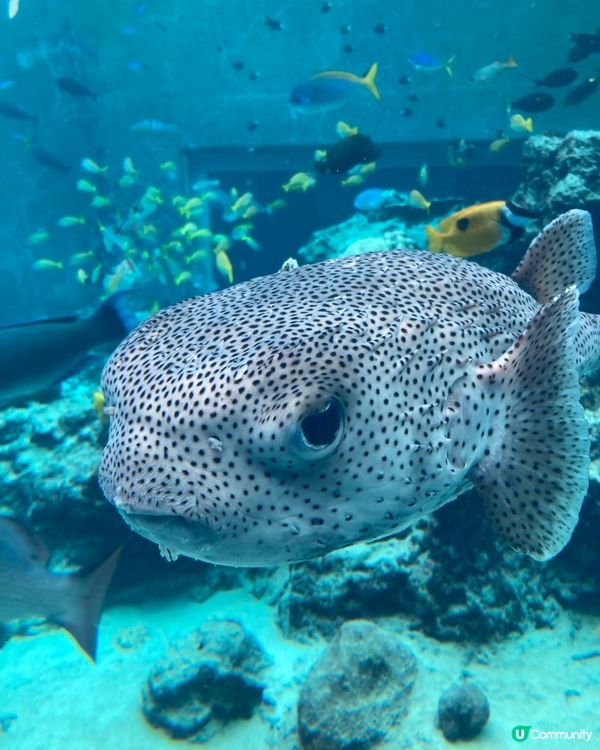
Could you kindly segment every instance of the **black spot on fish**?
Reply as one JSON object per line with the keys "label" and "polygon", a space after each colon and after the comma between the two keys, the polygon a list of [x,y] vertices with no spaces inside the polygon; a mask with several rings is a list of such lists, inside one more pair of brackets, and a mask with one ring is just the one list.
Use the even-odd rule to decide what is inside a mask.
{"label": "black spot on fish", "polygon": [[456,221],[456,225],[457,229],[461,231],[465,231],[469,228],[470,222],[470,220],[466,217],[462,217]]}

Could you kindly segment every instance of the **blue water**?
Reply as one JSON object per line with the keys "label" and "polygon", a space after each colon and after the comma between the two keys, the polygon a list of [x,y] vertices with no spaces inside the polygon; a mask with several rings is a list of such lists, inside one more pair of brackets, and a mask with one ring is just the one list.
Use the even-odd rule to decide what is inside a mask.
{"label": "blue water", "polygon": [[[109,5],[93,0],[5,0],[0,12],[0,135],[3,177],[0,187],[0,326],[89,313],[111,295],[122,291],[137,322],[171,304],[278,271],[289,257],[305,263],[336,257],[365,237],[384,250],[399,235],[412,248],[428,252],[425,227],[482,202],[512,200],[539,214],[515,243],[476,253],[471,261],[510,275],[542,226],[569,209],[588,210],[600,238],[600,11],[588,0],[534,3],[407,2],[182,0],[123,0]],[[4,595],[27,601],[28,615],[0,622],[0,748],[183,748],[200,737],[153,725],[141,709],[149,679],[166,659],[175,673],[185,671],[176,658],[193,630],[233,619],[255,637],[271,663],[257,674],[264,692],[250,715],[210,721],[209,750],[250,747],[319,750],[297,732],[297,703],[308,673],[347,620],[367,619],[401,639],[417,656],[418,674],[403,719],[370,746],[385,748],[450,747],[436,724],[437,698],[451,684],[473,679],[485,688],[492,717],[470,745],[475,748],[511,748],[513,727],[526,724],[542,732],[582,730],[594,733],[590,741],[546,737],[544,747],[600,747],[597,699],[600,684],[599,383],[593,373],[583,382],[582,399],[591,431],[590,487],[574,537],[557,559],[537,564],[498,541],[473,493],[395,538],[334,553],[317,562],[262,570],[229,568],[183,558],[169,563],[152,543],[129,530],[97,486],[97,467],[109,432],[98,387],[103,366],[119,339],[78,344],[73,365],[17,399],[3,393],[4,377],[13,368],[45,373],[48,355],[25,367],[23,355],[4,350],[0,378],[0,516],[16,517],[30,538],[42,538],[50,553],[39,565],[67,578],[51,584],[66,588],[123,544],[121,557],[104,602],[95,665],[58,623],[64,623],[0,554],[0,614]],[[372,165],[357,155],[353,170],[323,174],[317,162],[354,131],[370,137],[380,155]],[[372,211],[355,210],[356,195],[375,188],[395,197]],[[315,94],[314,111],[295,111],[289,96],[296,86]],[[580,303],[585,311],[600,312],[600,291],[595,281]],[[533,82],[565,67],[566,82],[537,87]],[[523,98],[541,92],[553,97],[543,112]],[[378,100],[362,78],[376,61]],[[189,700],[181,715],[197,719],[205,708]],[[415,69],[412,58],[442,61]],[[216,686],[213,714],[219,714],[219,690],[237,692]],[[485,82],[471,80],[495,62]],[[61,339],[65,360],[73,343]]]}

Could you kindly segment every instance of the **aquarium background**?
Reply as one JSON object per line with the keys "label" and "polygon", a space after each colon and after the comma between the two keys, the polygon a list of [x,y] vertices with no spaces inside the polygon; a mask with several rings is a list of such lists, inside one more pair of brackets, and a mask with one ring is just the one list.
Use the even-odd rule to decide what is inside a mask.
{"label": "aquarium background", "polygon": [[[600,10],[588,0],[529,2],[399,2],[183,0],[162,1],[21,0],[14,19],[1,7],[0,30],[0,325],[94,310],[111,292],[135,288],[130,308],[139,319],[172,302],[277,271],[290,256],[306,263],[369,249],[426,248],[425,226],[477,202],[510,199],[540,214],[519,242],[478,256],[474,261],[509,274],[541,226],[569,208],[589,209],[600,237],[600,87],[572,105],[564,100],[575,87],[600,75],[600,35],[583,59],[573,60],[574,34],[599,35]],[[354,547],[305,564],[263,570],[226,568],[182,559],[168,563],[153,545],[129,533],[97,487],[97,466],[108,429],[97,396],[101,370],[113,346],[95,348],[71,376],[41,395],[2,404],[0,415],[0,512],[25,522],[50,548],[49,569],[66,575],[93,565],[124,544],[100,623],[97,665],[93,665],[61,629],[30,621],[0,624],[0,748],[205,747],[304,750],[365,748],[442,748],[454,746],[441,730],[437,700],[451,685],[478,685],[488,698],[490,716],[469,746],[480,749],[513,747],[513,727],[594,732],[589,742],[547,737],[543,747],[600,747],[597,696],[600,688],[599,385],[592,376],[582,388],[593,440],[590,490],[573,540],[556,559],[543,565],[510,551],[492,532],[476,496],[470,493],[395,538]],[[292,112],[289,92],[323,69],[363,74],[376,62],[380,102],[359,86],[339,108],[321,114]],[[346,186],[347,174],[317,174],[314,151],[334,147],[340,120],[368,135],[380,151],[375,171]],[[367,213],[354,208],[358,194],[369,188],[395,191],[395,203]],[[344,658],[356,671],[346,675],[357,705],[346,702],[326,681],[342,673]],[[547,110],[527,112],[510,103],[540,91],[556,100]],[[578,74],[568,86],[538,87],[533,82],[565,66]],[[482,83],[471,79],[483,67],[513,55],[517,65]],[[486,714],[481,692],[461,697],[476,720]],[[439,60],[439,69],[417,70],[408,59],[417,53]],[[597,281],[581,302],[584,310],[600,312]],[[298,172],[315,179],[306,190],[283,189]],[[510,127],[515,113],[532,118],[533,133]],[[384,664],[368,687],[360,664]],[[79,82],[88,93],[64,90],[56,80]],[[409,195],[415,189],[431,204],[427,211]]]}

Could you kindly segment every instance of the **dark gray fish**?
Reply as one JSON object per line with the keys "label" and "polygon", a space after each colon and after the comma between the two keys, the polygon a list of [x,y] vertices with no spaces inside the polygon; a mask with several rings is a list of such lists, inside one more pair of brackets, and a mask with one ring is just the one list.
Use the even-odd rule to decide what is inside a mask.
{"label": "dark gray fish", "polygon": [[592,76],[588,76],[585,80],[570,90],[565,97],[564,104],[570,106],[580,103],[595,93],[600,85],[600,73]]}
{"label": "dark gray fish", "polygon": [[546,111],[555,104],[555,99],[550,94],[543,92],[537,92],[523,96],[511,103],[512,108],[527,112],[527,113],[540,112]]}
{"label": "dark gray fish", "polygon": [[558,88],[568,85],[576,79],[578,74],[575,69],[569,67],[565,67],[553,71],[547,74],[544,78],[534,81],[534,84],[539,87]]}
{"label": "dark gray fish", "polygon": [[97,92],[93,91],[79,81],[68,77],[57,77],[56,82],[57,86],[63,91],[77,97],[91,98],[96,99],[98,95]]}
{"label": "dark gray fish", "polygon": [[115,569],[120,553],[120,547],[96,567],[70,575],[54,574],[46,568],[48,553],[41,541],[15,520],[0,516],[0,622],[8,623],[14,620],[42,618],[67,630],[91,659],[95,661],[97,641],[97,629],[105,594]]}
{"label": "dark gray fish", "polygon": [[124,293],[117,293],[106,300],[90,315],[72,315],[17,324],[0,326],[0,403],[34,395],[45,390],[73,372],[74,368],[83,360],[87,352],[102,343],[120,341],[134,325],[125,308],[123,300]]}
{"label": "dark gray fish", "polygon": [[579,62],[586,58],[590,55],[596,53],[600,53],[600,28],[594,34],[586,33],[575,33],[570,35],[570,41],[574,46],[569,52],[568,58],[570,62]]}
{"label": "dark gray fish", "polygon": [[351,169],[356,166],[373,162],[377,160],[381,154],[380,150],[367,135],[359,133],[341,139],[326,151],[326,156],[315,161],[315,167],[320,173],[345,174]]}
{"label": "dark gray fish", "polygon": [[597,364],[600,357],[600,317],[579,312],[578,295],[590,287],[597,267],[591,214],[574,209],[556,219],[537,236],[512,278],[456,257],[419,251],[373,252],[285,270],[166,308],[137,327],[112,355],[103,372],[102,387],[111,421],[109,436],[98,479],[105,494],[135,531],[173,551],[220,564],[260,566],[304,560],[359,542],[395,534],[474,486],[498,534],[515,548],[543,561],[558,553],[571,537],[588,484],[590,438],[580,398],[579,375]]}
{"label": "dark gray fish", "polygon": [[29,121],[35,123],[39,120],[37,117],[31,114],[19,106],[5,101],[0,101],[0,115],[10,119],[13,119]]}
{"label": "dark gray fish", "polygon": [[70,167],[61,160],[61,159],[40,146],[34,145],[31,148],[31,154],[34,160],[43,165],[61,172],[66,173],[70,172]]}

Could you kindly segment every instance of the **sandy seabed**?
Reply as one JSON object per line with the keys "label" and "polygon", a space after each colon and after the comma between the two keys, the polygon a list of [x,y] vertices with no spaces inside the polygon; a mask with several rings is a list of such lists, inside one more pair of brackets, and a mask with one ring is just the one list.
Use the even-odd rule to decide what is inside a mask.
{"label": "sandy seabed", "polygon": [[[0,652],[0,719],[14,713],[16,717],[0,736],[0,748],[26,750],[171,750],[175,747],[203,747],[207,750],[297,750],[295,707],[301,682],[325,645],[321,643],[303,644],[284,639],[275,624],[274,610],[242,590],[218,593],[202,603],[187,600],[150,602],[144,606],[111,608],[104,613],[101,622],[97,665],[91,664],[63,631],[48,629],[33,637],[13,637]],[[522,745],[546,750],[600,748],[600,656],[577,660],[571,657],[600,649],[600,619],[580,617],[573,619],[564,614],[554,629],[533,631],[498,645],[470,646],[443,644],[407,630],[400,619],[383,622],[400,634],[419,660],[419,672],[407,718],[378,748],[385,750],[441,749],[502,750],[520,746],[510,737],[514,725],[529,725],[540,730],[593,731],[592,741],[528,740]],[[235,619],[256,635],[274,663],[263,675],[268,684],[265,706],[249,721],[236,722],[203,746],[175,740],[146,723],[141,710],[141,690],[152,667],[163,657],[171,642],[214,619]],[[459,679],[465,670],[484,687],[491,706],[491,718],[483,733],[473,742],[447,743],[434,724],[439,693]],[[129,640],[129,648],[116,644]]]}

